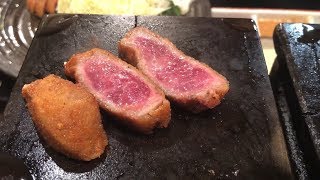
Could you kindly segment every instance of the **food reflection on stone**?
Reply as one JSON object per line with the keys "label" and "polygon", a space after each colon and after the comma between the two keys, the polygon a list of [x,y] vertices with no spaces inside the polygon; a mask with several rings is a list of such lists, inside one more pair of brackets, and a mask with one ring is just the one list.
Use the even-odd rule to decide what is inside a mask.
{"label": "food reflection on stone", "polygon": [[79,85],[63,79],[54,75],[49,75],[43,79],[37,80],[29,84],[24,85],[22,89],[22,94],[25,99],[33,121],[39,133],[50,146],[57,151],[71,158],[79,160],[88,161],[100,157],[103,153],[108,142],[107,137],[102,124],[98,104],[95,99],[86,89]]}
{"label": "food reflection on stone", "polygon": [[73,55],[65,65],[65,71],[66,75],[76,79],[76,81],[88,89],[97,99],[101,107],[111,114],[117,117],[120,122],[137,131],[147,134],[152,133],[154,128],[163,128],[168,126],[171,118],[170,104],[168,100],[166,100],[162,91],[148,80],[145,76],[134,67],[121,60],[105,50],[98,49],[96,48],[83,53]]}
{"label": "food reflection on stone", "polygon": [[169,99],[194,112],[200,112],[204,110],[212,108],[218,105],[229,89],[229,83],[226,78],[206,65],[185,54],[181,51],[177,49],[173,43],[157,34],[143,27],[137,27],[127,33],[125,37],[119,42],[119,53],[122,58],[134,65],[140,70],[156,84],[161,88]]}

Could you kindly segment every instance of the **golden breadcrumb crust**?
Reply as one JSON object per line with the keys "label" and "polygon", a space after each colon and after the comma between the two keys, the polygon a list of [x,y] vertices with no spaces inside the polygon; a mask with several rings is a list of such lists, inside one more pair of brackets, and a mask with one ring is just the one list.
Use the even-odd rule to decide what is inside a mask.
{"label": "golden breadcrumb crust", "polygon": [[79,85],[63,79],[54,75],[49,75],[43,79],[34,81],[30,84],[26,84],[22,89],[22,94],[26,101],[34,123],[37,129],[47,143],[54,149],[64,154],[69,157],[80,160],[88,161],[97,158],[103,153],[108,142],[107,137],[101,122],[101,117],[98,104],[95,99],[86,89]]}

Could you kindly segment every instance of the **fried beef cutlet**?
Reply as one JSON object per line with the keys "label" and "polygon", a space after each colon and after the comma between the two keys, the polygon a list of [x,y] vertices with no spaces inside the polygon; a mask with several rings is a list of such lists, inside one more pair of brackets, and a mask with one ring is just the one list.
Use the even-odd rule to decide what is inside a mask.
{"label": "fried beef cutlet", "polygon": [[22,94],[25,99],[33,121],[38,131],[49,145],[55,150],[64,154],[69,157],[80,160],[88,161],[97,158],[103,153],[108,142],[107,137],[101,122],[101,117],[98,104],[95,99],[86,89],[79,85],[63,79],[54,75],[49,75],[43,79],[37,80],[29,84],[24,85],[22,89]]}
{"label": "fried beef cutlet", "polygon": [[108,52],[107,51],[95,48],[86,52],[75,54],[70,59],[65,65],[65,72],[67,76],[74,78],[78,82],[89,90],[97,99],[101,107],[111,114],[118,118],[119,122],[126,125],[130,128],[139,132],[147,134],[152,133],[154,128],[163,128],[168,126],[171,118],[171,111],[169,101],[165,99],[163,92],[146,78],[145,76],[134,67],[130,65]]}
{"label": "fried beef cutlet", "polygon": [[59,0],[26,0],[27,10],[28,8],[29,12],[39,17],[41,17],[46,13],[52,14],[55,13],[58,1]]}
{"label": "fried beef cutlet", "polygon": [[143,27],[137,27],[128,32],[125,36],[119,43],[119,51],[120,57],[135,66],[164,91],[169,100],[171,100],[191,111],[197,113],[214,107],[218,105],[229,89],[229,83],[226,78],[207,65],[198,61],[191,57],[186,55],[176,47],[173,43],[157,34]]}

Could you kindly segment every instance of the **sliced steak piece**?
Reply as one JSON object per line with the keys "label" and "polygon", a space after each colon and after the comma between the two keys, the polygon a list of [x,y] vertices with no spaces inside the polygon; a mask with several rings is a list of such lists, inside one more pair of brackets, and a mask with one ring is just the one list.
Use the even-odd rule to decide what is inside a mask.
{"label": "sliced steak piece", "polygon": [[65,65],[65,71],[66,75],[76,79],[76,81],[86,87],[96,98],[102,108],[114,115],[123,123],[132,128],[140,132],[148,134],[156,127],[162,128],[167,127],[171,118],[170,105],[169,101],[165,99],[165,96],[163,92],[134,67],[121,60],[105,50],[97,49],[93,49],[86,52],[73,55]]}
{"label": "sliced steak piece", "polygon": [[137,27],[130,31],[126,35],[119,43],[119,53],[122,58],[139,69],[164,91],[168,98],[189,110],[196,113],[217,106],[229,89],[229,83],[226,78],[206,65],[185,54],[181,51],[177,49],[175,45],[168,40],[155,33],[143,27]]}

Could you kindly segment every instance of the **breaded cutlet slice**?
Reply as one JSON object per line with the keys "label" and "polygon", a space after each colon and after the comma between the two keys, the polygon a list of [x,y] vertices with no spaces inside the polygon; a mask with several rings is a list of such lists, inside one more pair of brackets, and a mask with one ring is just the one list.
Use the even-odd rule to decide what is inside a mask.
{"label": "breaded cutlet slice", "polygon": [[88,51],[75,54],[71,57],[65,65],[65,74],[70,77],[75,79],[79,83],[88,89],[95,97],[99,103],[100,107],[116,117],[119,122],[136,131],[146,134],[152,133],[155,128],[164,128],[168,126],[171,118],[171,110],[169,101],[165,99],[164,93],[157,87],[153,83],[134,67],[118,58],[111,53],[105,50],[95,48]]}
{"label": "breaded cutlet slice", "polygon": [[143,27],[136,27],[128,32],[123,39],[119,42],[119,54],[122,59],[135,66],[157,85],[163,90],[168,99],[191,111],[196,113],[213,108],[218,105],[219,105],[225,95],[229,90],[229,83],[227,79],[207,65],[185,54],[176,47],[172,42],[156,33],[149,30]]}
{"label": "breaded cutlet slice", "polygon": [[89,161],[98,157],[103,153],[108,142],[106,134],[103,128],[98,104],[94,97],[83,87],[54,75],[49,75],[43,79],[37,80],[29,84],[24,85],[22,89],[22,94],[25,99],[33,121],[38,131],[47,143],[55,150],[67,156],[78,160]]}

